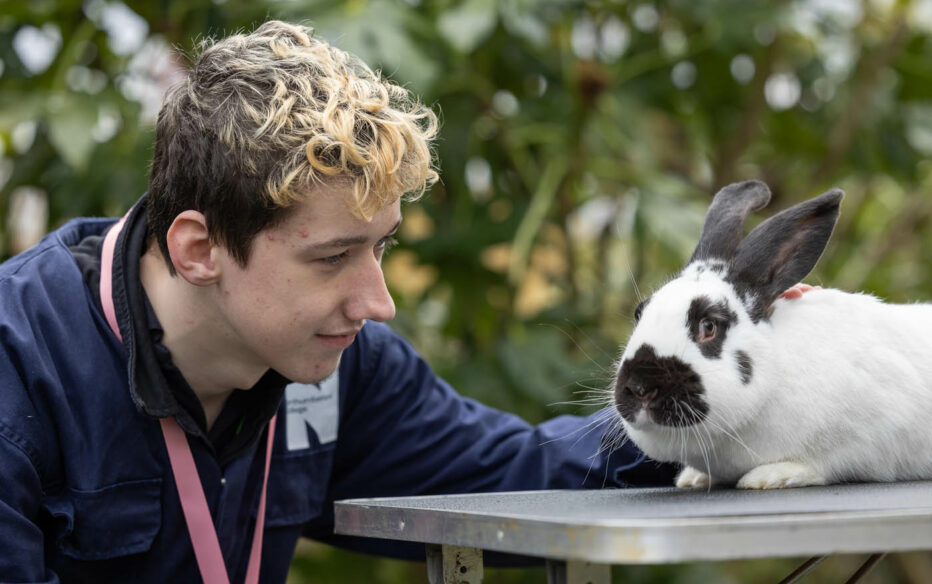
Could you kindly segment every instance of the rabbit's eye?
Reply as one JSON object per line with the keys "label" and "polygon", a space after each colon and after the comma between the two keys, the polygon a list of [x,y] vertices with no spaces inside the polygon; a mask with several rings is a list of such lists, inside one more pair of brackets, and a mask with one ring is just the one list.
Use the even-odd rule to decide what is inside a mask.
{"label": "rabbit's eye", "polygon": [[639,303],[635,309],[634,313],[634,317],[635,323],[639,322],[644,309],[649,299],[648,299]]}
{"label": "rabbit's eye", "polygon": [[699,329],[698,342],[708,342],[715,338],[717,331],[717,324],[712,320],[707,318],[701,320],[699,324]]}

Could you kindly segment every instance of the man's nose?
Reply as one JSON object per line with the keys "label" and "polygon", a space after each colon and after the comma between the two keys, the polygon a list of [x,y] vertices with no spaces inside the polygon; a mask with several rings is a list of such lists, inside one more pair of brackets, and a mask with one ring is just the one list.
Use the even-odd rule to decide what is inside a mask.
{"label": "man's nose", "polygon": [[346,310],[348,318],[354,321],[371,320],[381,322],[390,321],[395,315],[395,306],[387,287],[380,263],[374,258],[363,267],[355,288],[351,293]]}

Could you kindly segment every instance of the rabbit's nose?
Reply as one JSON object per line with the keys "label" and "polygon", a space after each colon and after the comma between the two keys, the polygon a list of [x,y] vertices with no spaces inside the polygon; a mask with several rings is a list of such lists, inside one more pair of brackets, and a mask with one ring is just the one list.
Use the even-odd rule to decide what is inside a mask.
{"label": "rabbit's nose", "polygon": [[636,383],[630,383],[625,387],[629,391],[636,397],[646,403],[652,401],[658,394],[658,387],[648,387],[642,384]]}

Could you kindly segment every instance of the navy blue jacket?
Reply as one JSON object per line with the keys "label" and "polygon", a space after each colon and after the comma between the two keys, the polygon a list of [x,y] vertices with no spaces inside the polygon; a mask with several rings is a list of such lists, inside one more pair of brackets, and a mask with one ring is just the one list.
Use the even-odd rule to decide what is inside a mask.
{"label": "navy blue jacket", "polygon": [[[382,324],[368,323],[345,353],[337,373],[319,385],[290,384],[269,382],[267,405],[256,407],[237,447],[222,456],[163,386],[166,378],[150,373],[152,345],[139,317],[141,286],[136,275],[140,250],[129,236],[120,235],[114,268],[115,305],[124,343],[115,339],[100,311],[98,291],[87,285],[70,247],[107,230],[113,219],[72,220],[32,249],[0,265],[0,582],[196,582],[199,577],[157,418],[173,414],[187,433],[233,583],[243,581],[256,511],[267,420],[277,408],[279,417],[270,474],[261,582],[284,582],[297,540],[301,535],[359,550],[401,556],[424,554],[421,546],[334,536],[332,501],[347,498],[414,494],[590,487],[670,481],[670,469],[652,463],[630,445],[610,457],[590,458],[600,448],[600,432],[576,432],[591,419],[563,416],[534,427],[517,418],[460,396],[434,374],[408,343]],[[144,221],[139,204],[129,223]]]}

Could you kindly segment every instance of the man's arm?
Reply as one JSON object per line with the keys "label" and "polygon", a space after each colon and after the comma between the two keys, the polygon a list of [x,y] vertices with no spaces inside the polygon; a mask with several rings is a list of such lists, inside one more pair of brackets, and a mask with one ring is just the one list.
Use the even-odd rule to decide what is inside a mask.
{"label": "man's arm", "polygon": [[639,483],[637,468],[644,465],[646,483],[656,483],[655,464],[646,462],[642,454],[630,442],[620,446],[611,456],[600,456],[603,435],[612,423],[612,418],[561,416],[534,427],[515,415],[504,413],[457,394],[447,383],[440,379],[408,343],[382,325],[371,325],[359,348],[363,387],[351,391],[342,421],[333,477],[339,495],[354,496],[392,495],[558,488],[592,488],[616,484],[615,469],[626,469],[624,484]]}
{"label": "man's arm", "polygon": [[[353,385],[342,415],[325,515],[307,527],[306,535],[370,552],[397,555],[404,546],[382,542],[368,542],[332,536],[332,501],[346,498],[569,488],[592,488],[646,484],[672,484],[675,468],[650,461],[630,442],[619,445],[613,453],[603,452],[602,436],[612,422],[598,414],[585,418],[564,415],[534,427],[513,414],[504,413],[459,395],[430,368],[408,343],[383,325],[369,323],[345,359],[359,364],[349,381]],[[342,367],[341,377],[349,373]]]}

